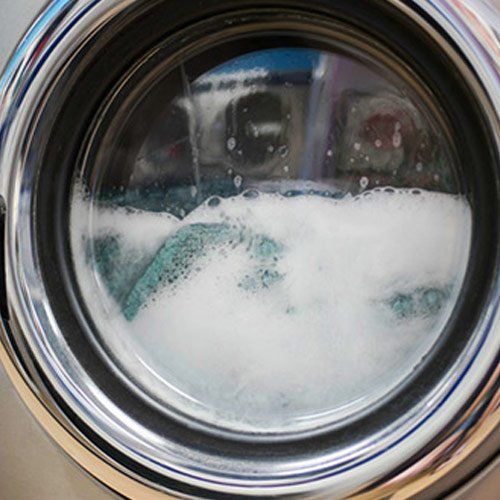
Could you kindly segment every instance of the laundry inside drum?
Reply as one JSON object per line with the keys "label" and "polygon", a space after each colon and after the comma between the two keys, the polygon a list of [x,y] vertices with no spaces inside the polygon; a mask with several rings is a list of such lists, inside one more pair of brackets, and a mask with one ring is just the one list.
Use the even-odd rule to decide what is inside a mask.
{"label": "laundry inside drum", "polygon": [[176,418],[212,428],[238,433],[281,435],[317,430],[366,412],[398,387],[417,370],[442,334],[459,294],[467,265],[471,227],[471,208],[461,190],[457,164],[443,118],[417,78],[355,48],[317,49],[283,45],[259,51],[247,51],[202,71],[194,58],[152,76],[146,71],[129,74],[127,93],[115,93],[97,125],[71,195],[70,239],[76,280],[99,339],[120,371],[146,396]]}

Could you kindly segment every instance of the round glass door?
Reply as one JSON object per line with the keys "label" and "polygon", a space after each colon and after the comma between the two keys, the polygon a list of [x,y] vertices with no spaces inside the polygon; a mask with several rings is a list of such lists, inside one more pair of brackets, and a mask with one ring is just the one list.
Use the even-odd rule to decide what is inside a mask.
{"label": "round glass door", "polygon": [[221,48],[213,60],[194,55],[150,72],[146,64],[135,67],[98,115],[72,191],[70,235],[74,269],[79,288],[94,325],[95,337],[111,365],[148,401],[179,420],[217,432],[274,436],[310,432],[358,417],[391,395],[421,364],[438,341],[460,291],[469,253],[471,213],[461,188],[456,159],[446,123],[432,97],[414,74],[391,64],[384,56],[340,44],[334,47],[270,36],[267,49]]}

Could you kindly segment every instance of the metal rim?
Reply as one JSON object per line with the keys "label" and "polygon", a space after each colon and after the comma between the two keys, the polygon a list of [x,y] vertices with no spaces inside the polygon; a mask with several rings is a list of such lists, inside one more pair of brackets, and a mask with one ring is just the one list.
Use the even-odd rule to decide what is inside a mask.
{"label": "metal rim", "polygon": [[[22,63],[15,72],[12,62],[2,82],[5,86],[3,93],[2,120],[6,125],[2,135],[2,160],[3,169],[0,181],[1,193],[5,195],[9,206],[16,206],[22,210],[30,210],[25,206],[27,202],[21,194],[21,177],[19,173],[7,173],[4,165],[19,165],[18,161],[26,162],[23,150],[9,150],[6,140],[20,148],[24,141],[20,139],[23,135],[23,130],[31,130],[27,124],[37,117],[31,114],[35,107],[26,106],[27,99],[34,103],[42,94],[43,82],[33,80],[41,86],[30,86],[31,80],[42,65],[50,66],[47,61],[54,61],[57,55],[57,45],[65,30],[73,30],[72,26],[78,21],[82,32],[74,34],[83,37],[83,25],[86,21],[93,30],[99,23],[114,15],[113,6],[117,11],[127,8],[130,2],[104,1],[98,2],[55,2],[41,17],[31,32],[32,44],[26,49],[20,50],[19,54],[29,54],[30,48],[34,50],[47,35],[56,42],[56,46],[39,53],[39,64],[31,64],[23,69]],[[15,249],[11,246],[7,255],[7,281],[9,291],[17,290],[9,298],[14,317],[18,320],[22,330],[37,332],[41,339],[49,326],[56,333],[57,326],[49,311],[45,311],[45,325],[32,322],[33,318],[41,319],[40,311],[36,312],[36,301],[32,296],[32,288],[39,278],[33,268],[34,274],[26,274],[21,281],[14,273],[15,265],[18,255]],[[492,308],[483,319],[488,323],[487,328],[491,333],[485,337],[475,364],[461,382],[462,395],[475,393],[476,387],[474,380],[481,378],[487,373],[490,366],[495,367],[495,356],[498,349],[498,338],[494,338],[499,326],[495,308],[498,304],[498,296],[492,301]],[[498,422],[498,395],[495,391],[495,385],[498,378],[498,370],[489,374],[483,390],[478,397],[481,403],[476,400],[475,404],[483,405],[484,417],[493,428]],[[486,62],[484,53],[479,52],[481,58],[477,58],[479,43],[475,37],[467,41],[469,59],[479,65],[482,81],[487,91],[493,89],[492,72]],[[11,242],[27,238],[31,228],[20,226],[16,215],[11,211],[7,222],[9,238]],[[442,468],[438,474],[434,473],[429,476],[429,469],[425,473],[417,467],[418,472],[411,479],[412,488],[419,483],[418,490],[425,486],[422,476],[436,480],[446,468]],[[482,425],[475,424],[476,439],[480,441],[479,435],[487,436],[489,428],[483,421]],[[442,413],[433,417],[438,421],[436,428],[443,427],[446,423],[446,417]],[[415,16],[415,10],[397,3],[398,7],[408,15]],[[31,399],[18,377],[16,383],[26,399]],[[408,477],[402,477],[396,483],[400,486],[408,482]],[[2,354],[8,367],[13,358],[7,358],[7,350]],[[452,459],[448,455],[449,463],[462,460],[463,454]],[[498,103],[494,93],[489,95],[498,110]],[[436,2],[435,8],[445,8],[444,2]],[[496,123],[495,111],[490,111],[492,123]],[[420,436],[422,444],[432,436]],[[25,109],[15,110],[23,100]],[[35,412],[36,403],[32,401],[27,404],[33,407]],[[460,405],[455,399],[454,406],[457,411]],[[471,449],[478,444],[472,439]],[[99,477],[99,473],[94,470],[89,471]],[[324,485],[318,484],[319,487],[329,485],[327,480]],[[393,487],[386,485],[383,491]],[[242,492],[235,488],[233,492]],[[452,403],[448,401],[449,406],[453,407]],[[15,377],[9,369],[11,377]],[[264,493],[269,491],[263,488]],[[51,396],[47,394],[49,401]]]}

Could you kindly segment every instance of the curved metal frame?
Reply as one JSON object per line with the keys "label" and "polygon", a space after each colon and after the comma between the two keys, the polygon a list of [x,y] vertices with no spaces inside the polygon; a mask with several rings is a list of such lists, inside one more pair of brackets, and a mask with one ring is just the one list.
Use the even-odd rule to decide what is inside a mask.
{"label": "curved metal frame", "polygon": [[[61,366],[55,365],[46,334],[57,335],[58,327],[44,298],[43,284],[36,268],[36,257],[29,244],[32,229],[30,223],[30,198],[26,191],[23,174],[30,168],[28,155],[30,136],[36,123],[38,102],[43,98],[52,77],[65,61],[63,54],[70,53],[92,33],[128,6],[134,0],[55,0],[43,12],[18,47],[0,82],[0,193],[9,208],[7,214],[6,276],[11,320],[3,323],[0,357],[23,400],[55,441],[86,470],[111,488],[126,496],[152,498],[162,494],[154,484],[148,484],[132,472],[115,463],[76,429],[65,415],[39,378],[35,367],[23,367],[8,328],[31,332],[33,339],[25,348],[34,352],[41,367],[47,367],[46,360],[52,358],[50,381],[57,388],[56,380],[71,392],[79,389],[66,379]],[[454,468],[485,440],[500,422],[500,393],[498,387],[500,369],[497,365],[500,340],[499,291],[497,287],[490,309],[484,312],[480,336],[476,336],[475,359],[454,382],[454,389],[441,407],[428,414],[427,428],[413,434],[411,447],[404,450],[397,444],[376,459],[376,468],[391,471],[398,464],[408,459],[438,434],[441,443],[399,474],[388,472],[384,480],[378,480],[373,461],[361,465],[344,482],[341,494],[353,494],[356,487],[360,495],[373,498],[397,493],[405,497],[421,491]],[[482,96],[491,123],[497,126],[500,106],[498,67],[499,46],[494,36],[489,37],[488,21],[475,13],[475,9],[458,0],[415,0],[404,3],[397,0],[386,0],[414,19],[440,43],[446,45],[444,38],[426,23],[415,8],[424,10],[460,48],[480,81],[474,90]],[[311,487],[282,485],[274,490],[263,488],[252,492],[265,494],[310,492]],[[462,400],[473,397],[471,405],[451,428],[447,428],[447,415],[459,412]],[[314,485],[315,493],[326,493],[331,483],[326,479]],[[72,392],[72,403],[84,408],[79,398],[88,398],[88,394]],[[484,30],[472,27],[466,17],[472,12],[476,23],[482,23]],[[228,485],[221,490],[233,493],[244,493],[244,488]],[[465,73],[469,71],[463,61],[455,57],[457,64]],[[208,483],[201,477],[190,481],[203,487]],[[183,474],[171,474],[183,480]],[[86,403],[92,407],[93,401],[88,399]],[[400,433],[400,439],[405,439],[405,433]]]}

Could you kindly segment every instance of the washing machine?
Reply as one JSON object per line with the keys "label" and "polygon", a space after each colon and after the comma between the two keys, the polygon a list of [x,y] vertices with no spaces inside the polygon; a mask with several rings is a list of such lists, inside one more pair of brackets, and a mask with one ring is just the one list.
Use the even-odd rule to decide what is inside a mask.
{"label": "washing machine", "polygon": [[500,42],[500,6],[496,0],[55,0],[49,3],[1,1],[1,43],[5,65],[0,82],[1,355],[0,498],[435,498],[496,498],[500,485],[499,374]]}

